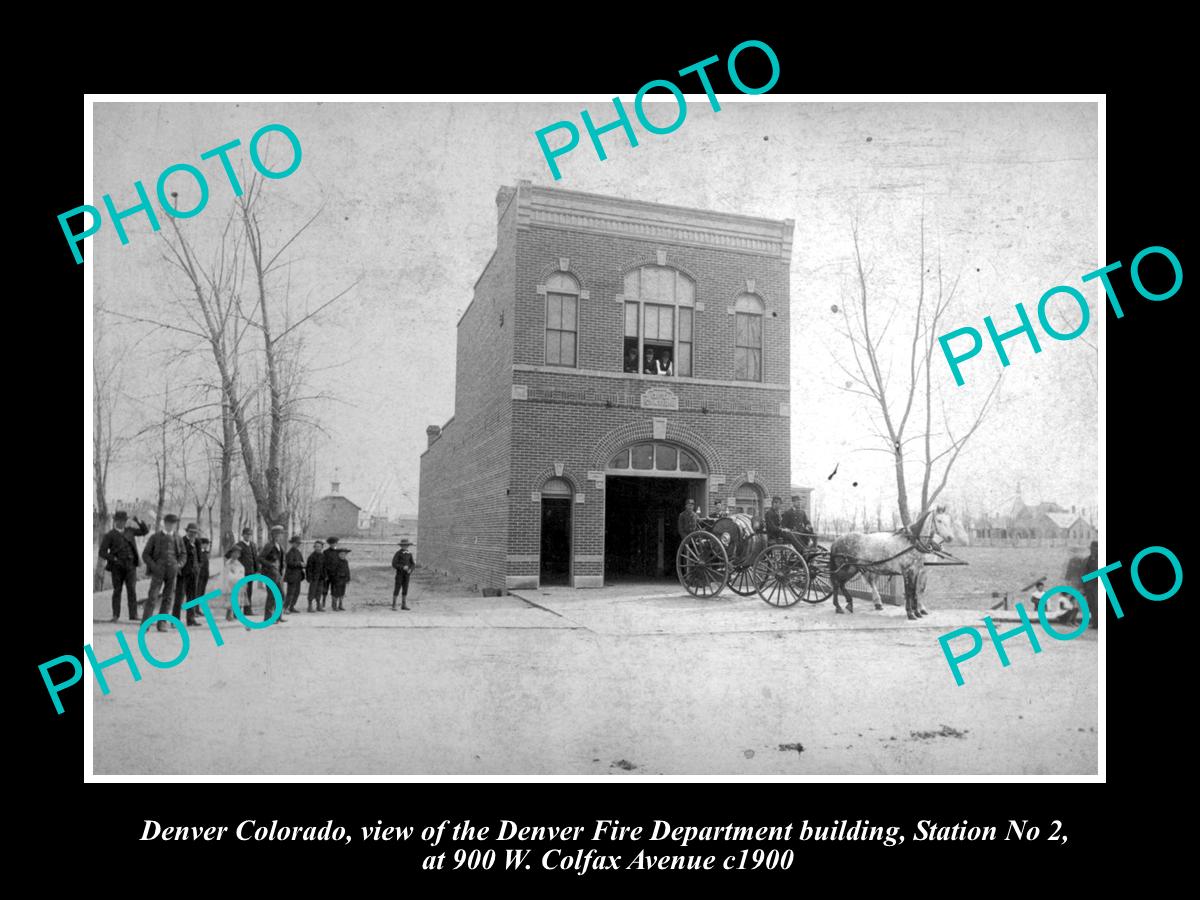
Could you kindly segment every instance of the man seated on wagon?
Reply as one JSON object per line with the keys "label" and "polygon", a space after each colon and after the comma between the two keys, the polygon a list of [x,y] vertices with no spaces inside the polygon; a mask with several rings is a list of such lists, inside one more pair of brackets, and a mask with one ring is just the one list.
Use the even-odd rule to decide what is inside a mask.
{"label": "man seated on wagon", "polygon": [[772,506],[764,513],[764,523],[766,532],[771,543],[789,543],[799,552],[803,552],[807,548],[808,539],[796,533],[784,526],[784,519],[781,513],[782,503],[781,497],[775,495],[772,499]]}
{"label": "man seated on wagon", "polygon": [[804,548],[810,547],[811,543],[810,537],[814,534],[813,528],[805,510],[801,505],[801,496],[792,494],[790,508],[783,512],[781,519],[783,527],[801,535],[800,539]]}

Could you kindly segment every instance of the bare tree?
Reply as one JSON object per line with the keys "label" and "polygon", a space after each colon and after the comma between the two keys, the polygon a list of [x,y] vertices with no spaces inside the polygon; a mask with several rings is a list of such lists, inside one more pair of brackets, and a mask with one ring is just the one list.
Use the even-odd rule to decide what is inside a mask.
{"label": "bare tree", "polygon": [[94,531],[97,536],[108,527],[110,516],[108,501],[108,477],[111,467],[127,440],[119,431],[115,421],[118,397],[121,391],[120,352],[105,357],[98,339],[93,356],[93,445]]}
{"label": "bare tree", "polygon": [[[943,401],[940,406],[939,430],[935,432],[932,363],[937,345],[938,325],[957,292],[960,278],[946,285],[939,251],[933,276],[927,270],[924,214],[921,216],[918,261],[917,294],[915,305],[907,310],[898,299],[894,301],[882,327],[874,331],[871,313],[876,298],[870,287],[869,270],[864,260],[857,217],[851,221],[857,294],[854,303],[844,303],[842,310],[855,367],[838,364],[857,387],[845,389],[871,399],[881,415],[875,430],[892,457],[897,489],[898,510],[903,527],[908,527],[924,513],[930,511],[946,485],[952,469],[967,442],[975,434],[992,405],[1000,383],[999,375],[966,429],[955,435]],[[910,313],[912,324],[911,341],[906,341],[907,371],[897,390],[889,391],[886,334],[896,314]],[[907,467],[910,462],[917,465],[920,489],[917,498],[910,496]],[[906,444],[919,440],[923,451],[914,459],[906,457]],[[909,428],[920,415],[923,410],[923,429],[911,433]],[[927,296],[927,282],[932,280],[932,296]],[[916,500],[916,515],[911,504]]]}

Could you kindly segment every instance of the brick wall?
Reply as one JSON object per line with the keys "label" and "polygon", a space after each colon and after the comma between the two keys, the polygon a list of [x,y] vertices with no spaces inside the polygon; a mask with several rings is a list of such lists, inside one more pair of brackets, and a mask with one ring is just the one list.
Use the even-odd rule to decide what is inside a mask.
{"label": "brick wall", "polygon": [[460,577],[483,588],[503,588],[506,558],[509,469],[512,442],[511,405],[516,204],[500,197],[497,249],[476,285],[473,300],[458,324],[455,415],[421,457],[418,529],[421,541],[418,551],[422,565]]}
{"label": "brick wall", "polygon": [[[688,447],[700,457],[710,476],[708,504],[732,495],[751,475],[764,496],[789,493],[790,464],[789,251],[776,254],[666,242],[655,237],[547,227],[531,221],[528,187],[520,187],[511,199],[504,188],[497,251],[476,288],[474,301],[459,323],[455,417],[422,457],[420,506],[421,562],[478,582],[481,587],[505,587],[537,578],[541,505],[531,498],[549,478],[564,477],[584,501],[573,504],[573,573],[593,582],[603,574],[604,480],[588,480],[588,472],[602,471],[613,452],[635,441],[654,439],[654,418],[666,419],[665,439]],[[693,377],[665,378],[623,373],[624,273],[640,265],[655,265],[665,251],[665,264],[683,271],[695,281]],[[578,368],[544,366],[545,298],[537,289],[564,261],[585,294],[578,303]],[[735,317],[729,310],[750,281],[763,303],[763,383],[734,382]],[[664,386],[678,398],[678,410],[645,409],[640,405],[643,392]],[[783,245],[790,249],[790,227]]]}

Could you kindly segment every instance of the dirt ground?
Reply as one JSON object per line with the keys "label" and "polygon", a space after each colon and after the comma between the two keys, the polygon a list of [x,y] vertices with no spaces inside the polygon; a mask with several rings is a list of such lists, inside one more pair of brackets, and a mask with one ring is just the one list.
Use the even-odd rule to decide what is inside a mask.
{"label": "dirt ground", "polygon": [[[95,774],[538,775],[1095,774],[1097,765],[1096,632],[1068,642],[1044,640],[1037,656],[1023,637],[1006,642],[1012,665],[1003,669],[990,645],[964,666],[965,686],[956,686],[936,638],[959,625],[979,624],[980,611],[938,609],[921,623],[909,623],[895,607],[877,613],[864,601],[853,616],[834,616],[828,604],[775,610],[753,597],[697,601],[668,584],[576,591],[561,589],[494,598],[467,597],[460,585],[419,572],[410,595],[411,612],[390,611],[390,569],[357,569],[344,613],[299,614],[260,632],[218,619],[225,645],[216,647],[206,627],[190,629],[190,655],[172,670],[142,666],[143,679],[135,684],[122,666],[106,670],[113,691],[105,697],[93,682]],[[108,597],[97,594],[93,645],[100,659],[115,653],[118,627],[134,646],[135,625],[107,623]],[[167,660],[179,652],[177,634],[148,634],[149,650]]]}

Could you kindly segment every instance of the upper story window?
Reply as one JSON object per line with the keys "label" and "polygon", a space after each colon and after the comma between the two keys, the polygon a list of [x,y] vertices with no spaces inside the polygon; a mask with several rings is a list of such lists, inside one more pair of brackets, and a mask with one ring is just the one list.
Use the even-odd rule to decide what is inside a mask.
{"label": "upper story window", "polygon": [[577,363],[577,328],[578,305],[580,291],[578,283],[571,275],[563,272],[556,272],[546,279],[546,307],[545,364],[551,365],[575,367]]}
{"label": "upper story window", "polygon": [[744,293],[736,298],[735,307],[736,330],[735,343],[735,369],[734,376],[736,380],[763,381],[763,317],[765,306],[761,298],[754,294]]}
{"label": "upper story window", "polygon": [[667,266],[647,265],[626,273],[624,285],[625,312],[624,347],[624,372],[691,377],[693,368],[693,316],[695,301],[695,283],[681,272]]}

